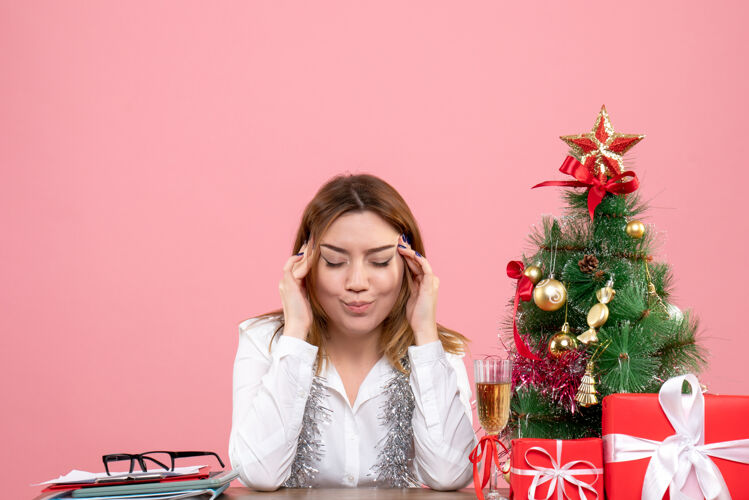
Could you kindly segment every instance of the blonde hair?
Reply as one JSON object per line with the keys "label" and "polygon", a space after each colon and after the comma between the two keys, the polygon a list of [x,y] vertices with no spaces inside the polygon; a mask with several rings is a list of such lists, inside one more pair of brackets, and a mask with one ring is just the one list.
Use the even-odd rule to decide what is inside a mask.
{"label": "blonde hair", "polygon": [[[362,174],[358,175],[338,175],[322,186],[305,208],[291,254],[297,254],[305,242],[311,238],[317,243],[335,220],[345,213],[370,211],[378,215],[410,240],[411,247],[422,255],[426,254],[418,226],[407,204],[396,190],[386,182],[372,175]],[[414,334],[406,317],[406,308],[412,276],[406,268],[399,295],[389,315],[383,320],[380,348],[392,366],[404,373],[408,372],[400,361],[406,356],[408,347],[414,344]],[[325,342],[328,319],[315,294],[316,266],[312,265],[306,279],[306,286],[313,315],[313,319],[306,341],[318,347],[317,358],[317,371],[319,375],[325,356]],[[469,340],[459,333],[437,323],[438,335],[445,351],[456,354],[464,354]],[[279,316],[281,324],[276,331],[273,338],[280,333],[283,327],[283,310],[275,310],[259,317]],[[319,260],[319,246],[315,245],[310,260],[314,263]]]}

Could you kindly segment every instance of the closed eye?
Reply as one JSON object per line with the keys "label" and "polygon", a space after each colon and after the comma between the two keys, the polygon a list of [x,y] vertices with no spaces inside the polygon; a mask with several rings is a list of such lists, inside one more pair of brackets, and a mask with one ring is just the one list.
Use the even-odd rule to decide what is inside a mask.
{"label": "closed eye", "polygon": [[322,258],[325,262],[327,267],[338,267],[344,264],[344,262],[342,262],[334,263],[329,261],[323,257],[321,256]]}
{"label": "closed eye", "polygon": [[[326,258],[321,256],[321,258],[325,261],[326,267],[336,268],[342,266],[346,262],[329,262]],[[387,267],[392,260],[392,257],[385,261],[377,262],[372,262],[373,265],[379,267]]]}

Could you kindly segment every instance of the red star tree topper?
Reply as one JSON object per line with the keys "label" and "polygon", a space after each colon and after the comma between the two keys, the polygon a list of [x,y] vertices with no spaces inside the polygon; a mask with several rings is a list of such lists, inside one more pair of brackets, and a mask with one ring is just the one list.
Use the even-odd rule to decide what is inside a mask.
{"label": "red star tree topper", "polygon": [[561,136],[560,138],[569,145],[573,153],[584,166],[593,174],[603,180],[607,177],[613,177],[622,173],[622,156],[646,136],[635,134],[623,134],[615,132],[605,107],[602,106],[591,132],[578,135]]}

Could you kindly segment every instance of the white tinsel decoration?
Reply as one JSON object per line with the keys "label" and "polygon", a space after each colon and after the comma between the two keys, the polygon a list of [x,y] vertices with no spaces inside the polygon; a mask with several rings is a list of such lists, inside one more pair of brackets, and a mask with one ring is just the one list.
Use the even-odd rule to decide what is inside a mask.
{"label": "white tinsel decoration", "polygon": [[285,487],[293,488],[312,487],[313,480],[318,471],[313,465],[322,458],[324,444],[320,438],[320,424],[329,422],[331,417],[331,410],[323,406],[323,401],[327,394],[323,377],[316,375],[313,379],[309,396],[306,403],[294,461],[293,461],[289,478],[284,483]]}
{"label": "white tinsel decoration", "polygon": [[[388,433],[385,444],[378,456],[378,460],[373,469],[373,473],[377,474],[376,481],[384,486],[395,488],[408,488],[421,486],[412,472],[413,450],[413,435],[412,420],[415,404],[415,400],[409,381],[409,375],[396,371],[394,376],[385,387],[388,398],[382,410],[382,414],[380,418],[388,428]],[[400,361],[407,372],[409,368],[408,357]]]}
{"label": "white tinsel decoration", "polygon": [[[395,374],[384,388],[388,397],[380,417],[388,429],[388,433],[384,447],[379,453],[377,462],[371,472],[377,475],[376,481],[384,487],[398,488],[419,487],[420,485],[412,471],[413,451],[413,437],[412,420],[415,404],[414,396],[411,389],[408,375],[395,370]],[[315,376],[305,408],[295,458],[292,464],[290,476],[284,483],[284,487],[293,488],[312,487],[316,475],[319,471],[314,465],[322,458],[324,445],[321,440],[320,424],[331,420],[331,410],[323,406],[324,398],[328,396],[323,377]],[[409,368],[408,359],[404,358],[401,362],[408,372]]]}

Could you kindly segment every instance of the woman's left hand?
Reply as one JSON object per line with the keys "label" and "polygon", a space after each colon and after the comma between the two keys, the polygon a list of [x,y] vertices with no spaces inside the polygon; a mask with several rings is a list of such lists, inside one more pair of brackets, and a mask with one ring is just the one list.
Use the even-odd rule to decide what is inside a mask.
{"label": "woman's left hand", "polygon": [[401,234],[398,246],[398,251],[406,263],[410,271],[412,279],[407,280],[411,289],[406,309],[407,318],[414,333],[416,346],[439,340],[436,323],[436,310],[439,282],[439,278],[435,276],[429,263],[426,258],[416,252]]}

